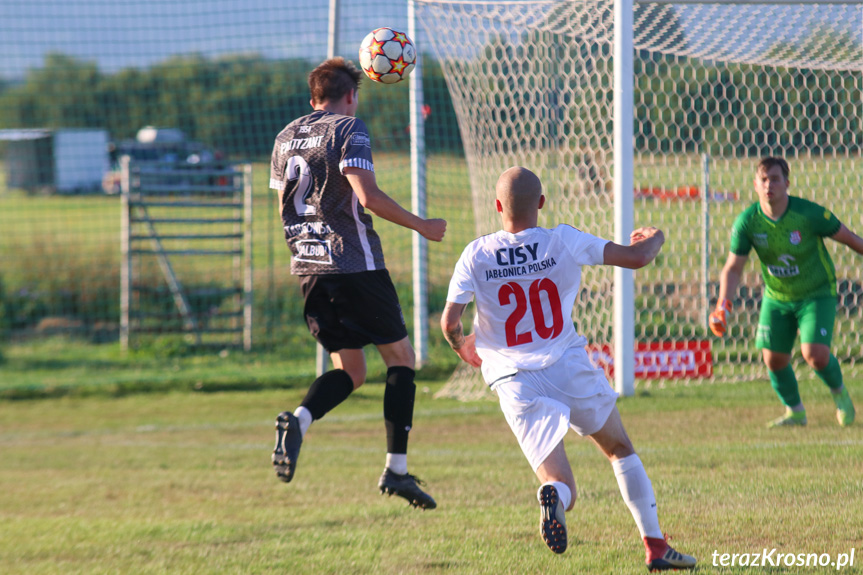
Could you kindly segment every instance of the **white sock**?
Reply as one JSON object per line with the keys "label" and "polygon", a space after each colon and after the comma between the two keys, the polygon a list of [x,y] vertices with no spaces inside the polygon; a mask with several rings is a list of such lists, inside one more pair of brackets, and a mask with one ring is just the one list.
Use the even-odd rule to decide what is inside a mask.
{"label": "white sock", "polygon": [[386,460],[386,467],[396,474],[403,475],[407,473],[407,454],[399,454],[387,453]]}
{"label": "white sock", "polygon": [[641,461],[637,454],[633,454],[624,458],[612,461],[613,467],[623,499],[629,508],[642,537],[664,538],[659,525],[654,491]]}
{"label": "white sock", "polygon": [[300,406],[295,410],[294,414],[298,419],[300,424],[300,428],[302,436],[305,437],[307,431],[311,424],[313,420],[311,412],[304,406]]}
{"label": "white sock", "polygon": [[565,483],[559,482],[548,482],[541,485],[537,493],[537,498],[541,503],[541,495],[542,487],[546,485],[552,485],[557,491],[560,500],[564,508],[565,509],[569,508],[572,496],[570,488]]}

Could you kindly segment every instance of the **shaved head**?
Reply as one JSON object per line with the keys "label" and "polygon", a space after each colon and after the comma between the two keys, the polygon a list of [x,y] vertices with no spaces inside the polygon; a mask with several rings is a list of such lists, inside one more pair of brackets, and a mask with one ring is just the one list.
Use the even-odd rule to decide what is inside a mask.
{"label": "shaved head", "polygon": [[496,197],[502,206],[504,215],[517,219],[527,216],[529,219],[539,208],[540,198],[542,194],[542,185],[540,179],[532,172],[525,168],[516,166],[508,169],[499,177],[496,186]]}

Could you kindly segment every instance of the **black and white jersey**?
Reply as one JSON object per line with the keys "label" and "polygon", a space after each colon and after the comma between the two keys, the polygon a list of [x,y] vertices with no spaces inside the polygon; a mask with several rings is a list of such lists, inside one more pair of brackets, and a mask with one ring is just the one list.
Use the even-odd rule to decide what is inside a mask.
{"label": "black and white jersey", "polygon": [[360,119],[324,111],[317,111],[289,123],[276,138],[271,161],[270,188],[279,191],[281,216],[288,245],[292,252],[291,273],[297,275],[314,275],[352,273],[385,269],[383,254],[379,237],[373,228],[371,215],[367,214],[343,173],[345,167],[355,167],[374,171],[370,138],[365,124]]}

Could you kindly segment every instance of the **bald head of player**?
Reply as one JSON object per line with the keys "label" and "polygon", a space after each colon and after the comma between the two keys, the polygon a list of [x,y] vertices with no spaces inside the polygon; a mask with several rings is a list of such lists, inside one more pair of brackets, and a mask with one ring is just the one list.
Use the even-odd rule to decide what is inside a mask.
{"label": "bald head of player", "polygon": [[502,218],[504,230],[513,233],[537,226],[538,216],[538,211],[544,205],[545,197],[542,193],[542,185],[540,179],[532,172],[525,168],[517,166],[508,169],[501,174],[496,185],[496,207]]}

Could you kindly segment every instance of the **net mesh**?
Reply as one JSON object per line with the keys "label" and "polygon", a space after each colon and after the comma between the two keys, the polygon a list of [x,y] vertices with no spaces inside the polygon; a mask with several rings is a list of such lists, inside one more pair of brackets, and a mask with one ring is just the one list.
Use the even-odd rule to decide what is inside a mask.
{"label": "net mesh", "polygon": [[[667,342],[710,339],[705,320],[716,301],[719,273],[726,258],[732,220],[755,199],[751,183],[759,156],[782,155],[791,160],[792,193],[823,204],[854,229],[860,223],[859,194],[863,186],[863,162],[858,158],[863,140],[863,50],[861,5],[765,4],[644,4],[634,6],[634,135],[635,226],[654,225],[666,231],[666,244],[656,263],[635,273],[636,341]],[[493,201],[495,181],[503,169],[515,164],[527,165],[542,178],[549,201],[541,213],[540,226],[565,222],[602,237],[613,238],[613,4],[607,1],[463,2],[419,0],[421,22],[442,66],[458,118],[469,170],[477,235],[499,229]],[[682,379],[683,383],[733,381],[764,377],[753,341],[763,284],[757,263],[748,264],[737,298],[729,336],[712,342],[714,370],[710,379]],[[858,255],[836,242],[827,241],[839,279],[839,307],[832,349],[847,370],[857,373],[862,358],[859,332],[852,327],[859,319],[862,283]],[[572,316],[578,331],[597,344],[612,344],[612,270],[598,267],[585,269],[582,292]],[[459,368],[441,394],[467,398],[481,384],[476,370]],[[637,386],[666,385],[670,380],[637,379]],[[710,195],[702,202],[709,181]]]}
{"label": "net mesh", "polygon": [[[268,187],[270,155],[275,137],[288,122],[310,111],[307,74],[327,56],[328,42],[336,31],[335,53],[356,62],[359,44],[370,31],[383,24],[407,30],[407,4],[382,0],[343,0],[334,31],[329,28],[328,3],[290,1],[277,5],[265,1],[107,2],[100,0],[6,0],[0,8],[0,342],[40,353],[40,342],[61,335],[83,343],[114,344],[119,338],[121,254],[120,156],[127,154],[168,167],[178,160],[193,169],[224,162],[253,164],[254,346],[290,346],[292,356],[315,361],[314,341],[307,333],[298,281],[288,273],[290,263],[274,195]],[[428,112],[426,122],[430,215],[448,218],[451,229],[446,242],[430,251],[432,305],[442,306],[446,272],[473,233],[469,210],[462,207],[468,194],[463,184],[464,162],[448,94],[431,57],[423,68]],[[363,80],[358,114],[372,135],[377,180],[381,188],[405,206],[410,206],[409,119],[408,82],[386,86]],[[398,289],[409,330],[413,331],[411,232],[376,218],[390,272]],[[203,292],[226,275],[193,255],[171,263],[190,289]],[[139,275],[149,293],[165,294],[169,288],[160,273]],[[170,138],[160,142],[142,142],[138,136],[154,127]],[[152,353],[174,347],[160,335]]]}
{"label": "net mesh", "polygon": [[[290,1],[278,6],[263,1],[111,2],[96,0],[6,0],[0,15],[0,344],[51,356],[53,347],[38,344],[57,335],[96,344],[117,344],[120,312],[120,212],[116,159],[146,125],[183,133],[185,140],[169,149],[148,149],[162,159],[199,160],[218,151],[224,161],[253,163],[254,346],[290,346],[291,354],[314,364],[314,343],[306,331],[298,282],[287,273],[289,259],[268,178],[272,140],[287,122],[309,111],[306,74],[325,57],[330,34],[327,3]],[[658,262],[636,274],[637,339],[648,343],[706,337],[704,323],[727,247],[729,224],[751,199],[752,168],[758,155],[781,152],[792,160],[792,192],[825,204],[859,232],[859,191],[861,187],[861,6],[857,5],[696,5],[639,4],[635,5],[635,223],[661,226],[669,239]],[[612,3],[591,1],[453,2],[417,0],[417,45],[422,64],[429,215],[449,221],[446,241],[428,246],[431,367],[448,370],[456,361],[436,326],[453,266],[466,242],[498,227],[489,197],[499,171],[515,163],[527,164],[542,175],[550,199],[541,224],[565,221],[607,238],[612,234]],[[357,112],[372,133],[377,183],[403,205],[410,205],[408,82],[385,87],[365,81]],[[752,262],[737,299],[730,337],[713,345],[717,381],[737,380],[761,373],[752,341],[762,282]],[[861,273],[855,253],[828,241],[839,274],[840,305],[833,347],[846,369],[860,365],[859,316]],[[388,0],[340,0],[335,52],[355,61],[362,37],[381,25],[407,29],[407,3]],[[585,288],[572,319],[596,344],[611,341],[611,273],[595,267],[585,273]],[[388,265],[402,303],[409,330],[413,331],[411,232],[377,220]],[[712,191],[709,231],[704,230],[699,201],[702,155],[707,153]],[[176,270],[196,290],[205,291],[214,275],[191,257]],[[161,294],[167,285],[154,273],[147,287]],[[699,268],[706,249],[711,257],[707,275]],[[151,348],[157,354],[174,347],[161,340]]]}

